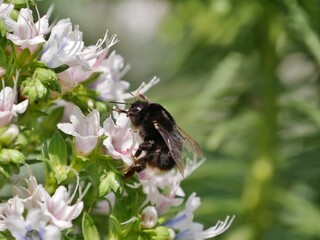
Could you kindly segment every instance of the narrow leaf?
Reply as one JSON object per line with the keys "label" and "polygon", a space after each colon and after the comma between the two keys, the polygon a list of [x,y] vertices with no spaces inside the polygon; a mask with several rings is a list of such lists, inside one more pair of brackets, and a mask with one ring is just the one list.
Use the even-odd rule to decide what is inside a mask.
{"label": "narrow leaf", "polygon": [[82,229],[83,235],[85,240],[99,240],[100,238],[96,227],[92,219],[89,215],[88,213],[84,212],[82,220]]}
{"label": "narrow leaf", "polygon": [[63,165],[63,166],[67,165],[67,149],[65,141],[58,131],[56,131],[54,135],[52,137],[49,144],[48,151],[50,161],[52,165],[52,167],[55,167],[59,165]]}

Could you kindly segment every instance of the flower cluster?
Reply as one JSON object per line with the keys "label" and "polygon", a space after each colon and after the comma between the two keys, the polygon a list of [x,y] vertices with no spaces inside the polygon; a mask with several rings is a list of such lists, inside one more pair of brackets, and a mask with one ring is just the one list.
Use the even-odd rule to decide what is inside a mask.
{"label": "flower cluster", "polygon": [[51,197],[42,184],[38,184],[34,176],[30,174],[29,178],[26,182],[28,187],[17,186],[16,191],[16,196],[8,200],[7,202],[0,204],[0,231],[9,230],[13,237],[17,239],[60,239],[60,231],[72,227],[72,220],[79,216],[83,209],[83,202],[79,200],[73,205],[71,205],[72,199],[64,186],[59,186]]}
{"label": "flower cluster", "polygon": [[[193,221],[194,212],[200,205],[200,199],[194,193],[186,199],[180,184],[182,180],[191,174],[204,161],[191,158],[184,159],[186,165],[183,175],[174,169],[162,175],[154,175],[148,168],[132,177],[124,178],[124,173],[137,160],[133,157],[142,141],[138,133],[132,130],[130,120],[125,113],[124,101],[144,93],[157,84],[160,80],[155,77],[147,83],[142,83],[137,89],[129,91],[130,83],[123,78],[129,67],[121,56],[111,49],[118,41],[116,35],[111,35],[107,32],[95,45],[86,46],[79,26],[74,26],[69,19],[62,19],[50,25],[51,7],[44,16],[40,16],[34,1],[0,1],[0,188],[6,189],[14,189],[14,197],[9,197],[0,204],[0,237],[26,239],[95,238],[106,235],[111,239],[206,239],[217,236],[227,230],[234,219],[228,217],[207,230],[203,230],[203,225]],[[12,181],[24,166],[43,170],[45,181],[44,185],[38,184],[35,176],[29,171],[29,176],[25,187]],[[80,182],[88,187],[81,193]],[[66,189],[75,186],[71,196]],[[78,200],[74,201],[77,192]]]}

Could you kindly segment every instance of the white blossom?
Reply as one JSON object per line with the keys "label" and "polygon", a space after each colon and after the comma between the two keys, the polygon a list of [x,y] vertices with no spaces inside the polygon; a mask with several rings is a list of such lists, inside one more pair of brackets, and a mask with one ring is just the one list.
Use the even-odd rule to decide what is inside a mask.
{"label": "white blossom", "polygon": [[39,203],[41,203],[45,201],[45,200],[51,196],[48,193],[42,185],[37,183],[36,178],[30,174],[29,178],[26,182],[27,186],[26,187],[19,185],[15,186],[14,189],[15,195],[22,201],[24,205],[27,209],[38,208],[40,207]]}
{"label": "white blossom", "polygon": [[102,134],[102,129],[100,126],[100,115],[98,111],[94,110],[86,116],[84,116],[79,107],[75,106],[72,111],[70,118],[70,123],[59,123],[57,126],[60,130],[66,133],[75,137],[76,147],[77,151],[80,155],[85,156],[91,152],[95,147],[98,141],[98,137]]}
{"label": "white blossom", "polygon": [[54,68],[58,67],[64,64],[73,65],[71,64],[76,64],[78,60],[76,55],[83,49],[84,44],[82,40],[82,32],[80,31],[78,26],[75,26],[74,30],[72,30],[72,25],[70,19],[63,19],[58,21],[58,23],[52,28],[50,36],[48,40],[44,45],[42,52],[42,56],[41,56],[40,60],[48,65],[49,67]]}
{"label": "white blossom", "polygon": [[8,202],[2,203],[0,203],[0,231],[7,229],[6,220],[8,217],[12,215],[16,217],[17,216],[22,216],[22,215],[24,211],[24,205],[22,201],[17,197],[16,197],[9,199]]}
{"label": "white blossom", "polygon": [[0,95],[0,128],[9,124],[13,116],[16,116],[19,112],[19,114],[23,113],[26,109],[28,105],[28,100],[23,100],[25,101],[18,103],[20,104],[14,104],[15,98],[15,94],[14,90],[10,87],[5,87],[1,90]]}
{"label": "white blossom", "polygon": [[99,39],[95,45],[92,45],[84,48],[81,52],[77,54],[77,58],[80,60],[80,64],[86,67],[86,69],[93,70],[99,69],[99,68],[102,64],[103,61],[107,55],[110,48],[118,42],[117,36],[113,34],[110,38],[108,32],[108,30],[105,34],[103,39]]}
{"label": "white blossom", "polygon": [[108,58],[103,61],[98,69],[101,74],[97,80],[96,80],[92,86],[95,89],[100,93],[100,97],[105,100],[122,100],[121,95],[123,94],[124,90],[129,88],[129,83],[122,80],[122,78],[128,70],[129,68],[124,62],[124,60],[122,56],[113,51],[108,57]]}
{"label": "white blossom", "polygon": [[51,197],[50,196],[46,199],[40,204],[44,215],[48,216],[51,222],[60,229],[64,229],[72,227],[72,220],[79,216],[82,211],[83,207],[83,201],[77,201],[74,205],[70,205],[70,201],[73,198],[70,198],[66,188],[63,186],[59,186]]}
{"label": "white blossom", "polygon": [[10,18],[5,18],[5,21],[4,21],[8,31],[7,35],[7,39],[11,40],[15,44],[22,47],[22,49],[29,48],[32,53],[38,46],[40,44],[45,42],[44,35],[48,30],[49,27],[48,22],[48,16],[46,15],[39,19],[39,21],[35,23],[34,22],[31,9],[24,8],[20,10],[17,22]]}
{"label": "white blossom", "polygon": [[129,99],[139,95],[139,94],[143,94],[159,82],[159,78],[155,77],[150,80],[147,84],[143,82],[137,89],[129,93],[128,90],[130,86],[129,82],[122,80],[122,78],[130,68],[129,66],[124,64],[123,57],[119,55],[114,52],[112,52],[108,58],[102,63],[99,69],[101,74],[97,80],[90,86],[100,93],[100,97],[104,100],[109,100],[124,101],[125,99]]}
{"label": "white blossom", "polygon": [[[183,198],[185,194],[180,185],[181,181],[188,176],[204,162],[204,160],[197,162],[196,159],[186,159],[186,166],[184,170],[184,176],[182,176],[180,172],[175,170],[169,172],[165,174],[153,176],[153,174],[150,175],[148,169],[139,173],[139,178],[144,192],[147,196],[147,201],[150,201],[156,208],[159,215],[163,214],[172,206],[179,206],[183,202]],[[163,193],[165,189],[165,194]]]}
{"label": "white blossom", "polygon": [[[82,51],[77,53],[76,57],[78,60],[77,64],[71,66],[63,72],[57,74],[58,79],[61,85],[62,93],[70,91],[74,88],[80,83],[88,79],[92,74],[97,73],[103,72],[102,68],[102,64],[108,52],[109,48],[117,42],[116,36],[112,36],[110,40],[107,32],[103,39],[99,39],[96,45],[87,47],[84,47]],[[106,47],[103,46],[105,43]]]}
{"label": "white blossom", "polygon": [[111,116],[104,121],[103,126],[104,133],[107,137],[103,142],[103,144],[106,148],[109,155],[116,159],[121,159],[127,164],[125,165],[131,166],[133,162],[133,158],[132,157],[138,146],[137,145],[138,141],[137,141],[139,137],[137,133],[133,133],[130,128],[131,123],[128,117],[124,114],[119,114],[115,113],[116,122],[114,123]]}
{"label": "white blossom", "polygon": [[114,45],[118,41],[115,35],[111,36],[111,38],[108,37],[108,32],[105,34],[103,39],[99,39],[95,46],[84,47],[83,37],[83,33],[79,30],[79,26],[75,26],[73,30],[72,24],[69,18],[67,19],[63,19],[57,22],[57,24],[52,28],[50,36],[48,40],[44,45],[44,46],[40,60],[46,63],[49,67],[54,68],[58,67],[64,64],[71,66],[76,66],[80,65],[86,69],[84,71],[92,70],[98,66],[107,54],[109,48]]}
{"label": "white blossom", "polygon": [[15,239],[20,240],[33,239],[37,239],[56,240],[60,239],[60,232],[59,228],[49,223],[49,218],[43,214],[43,212],[39,209],[30,209],[25,219],[22,215],[17,216],[13,215],[8,216],[5,220],[5,225],[6,223],[7,228],[11,233]]}
{"label": "white blossom", "polygon": [[192,193],[188,199],[185,205],[185,210],[179,213],[172,219],[164,223],[163,225],[169,227],[178,231],[174,239],[189,240],[200,240],[205,239],[212,238],[221,234],[227,230],[230,226],[234,218],[234,215],[231,219],[228,215],[225,221],[220,221],[214,226],[206,230],[203,230],[203,224],[193,222],[194,217],[193,212],[200,206],[201,202],[199,197],[196,197],[196,193]]}
{"label": "white blossom", "polygon": [[72,91],[77,85],[85,80],[90,77],[90,75],[95,71],[89,70],[85,70],[83,66],[79,65],[75,65],[70,67],[66,70],[62,72],[57,74],[57,77],[61,86],[61,94],[65,93],[66,92]]}
{"label": "white blossom", "polygon": [[0,19],[5,19],[10,14],[14,7],[14,5],[12,4],[7,4],[3,3],[3,0],[0,0]]}
{"label": "white blossom", "polygon": [[[65,186],[59,186],[51,197],[42,185],[37,183],[36,178],[29,172],[30,177],[26,182],[28,187],[18,186],[15,187],[15,191],[16,197],[9,200],[8,203],[12,205],[20,206],[20,207],[10,207],[10,209],[19,209],[14,211],[11,210],[10,212],[18,212],[14,215],[20,215],[24,212],[24,208],[29,212],[35,209],[41,210],[43,216],[45,216],[48,222],[56,227],[61,230],[72,227],[72,220],[78,217],[82,211],[84,202],[80,201],[81,195],[74,205],[70,204],[73,201],[74,195],[70,196]],[[74,191],[74,194],[78,189],[78,184]],[[21,211],[21,204],[23,204],[22,210]],[[6,209],[9,209],[7,205]],[[1,220],[0,225],[1,227]]]}
{"label": "white blossom", "polygon": [[123,98],[121,99],[129,99],[133,97],[134,96],[140,96],[138,95],[143,94],[158,83],[159,83],[160,79],[157,77],[153,77],[150,81],[146,83],[144,82],[141,83],[139,87],[135,90],[130,92],[130,93],[126,91],[122,93],[121,97]]}

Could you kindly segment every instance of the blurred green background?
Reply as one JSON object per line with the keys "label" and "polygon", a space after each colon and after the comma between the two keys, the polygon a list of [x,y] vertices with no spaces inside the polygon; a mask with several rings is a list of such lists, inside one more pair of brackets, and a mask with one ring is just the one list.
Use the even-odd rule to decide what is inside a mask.
{"label": "blurred green background", "polygon": [[132,68],[124,78],[131,83],[132,89],[155,75],[161,77],[161,83],[146,94],[150,99],[163,105],[172,113],[179,125],[198,141],[205,153],[207,161],[182,184],[188,195],[195,190],[203,203],[196,213],[196,220],[208,227],[228,215],[236,214],[236,218],[230,229],[218,239],[237,240],[320,239],[320,41],[320,0],[211,0],[177,0],[173,1],[147,0],[108,1],[102,0],[57,0],[38,2],[43,13],[51,3],[56,3],[52,19],[71,17],[73,24],[79,24],[87,45],[102,37],[106,29],[117,34],[120,40],[115,48]]}

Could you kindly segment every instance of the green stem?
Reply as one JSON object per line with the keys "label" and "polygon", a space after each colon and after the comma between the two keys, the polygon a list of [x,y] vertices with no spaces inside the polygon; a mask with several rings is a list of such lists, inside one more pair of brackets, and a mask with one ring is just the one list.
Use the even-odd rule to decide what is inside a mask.
{"label": "green stem", "polygon": [[258,100],[260,104],[258,110],[260,121],[258,132],[258,140],[256,154],[254,158],[247,177],[243,197],[244,204],[248,222],[252,231],[250,235],[250,239],[263,239],[263,237],[272,223],[273,219],[272,202],[272,196],[273,182],[276,165],[276,150],[277,144],[276,135],[277,131],[278,99],[278,81],[275,72],[278,61],[275,50],[275,44],[273,39],[271,39],[272,15],[266,15],[261,27],[260,37],[261,35],[259,52],[260,60],[259,74],[256,78],[258,82]]}

